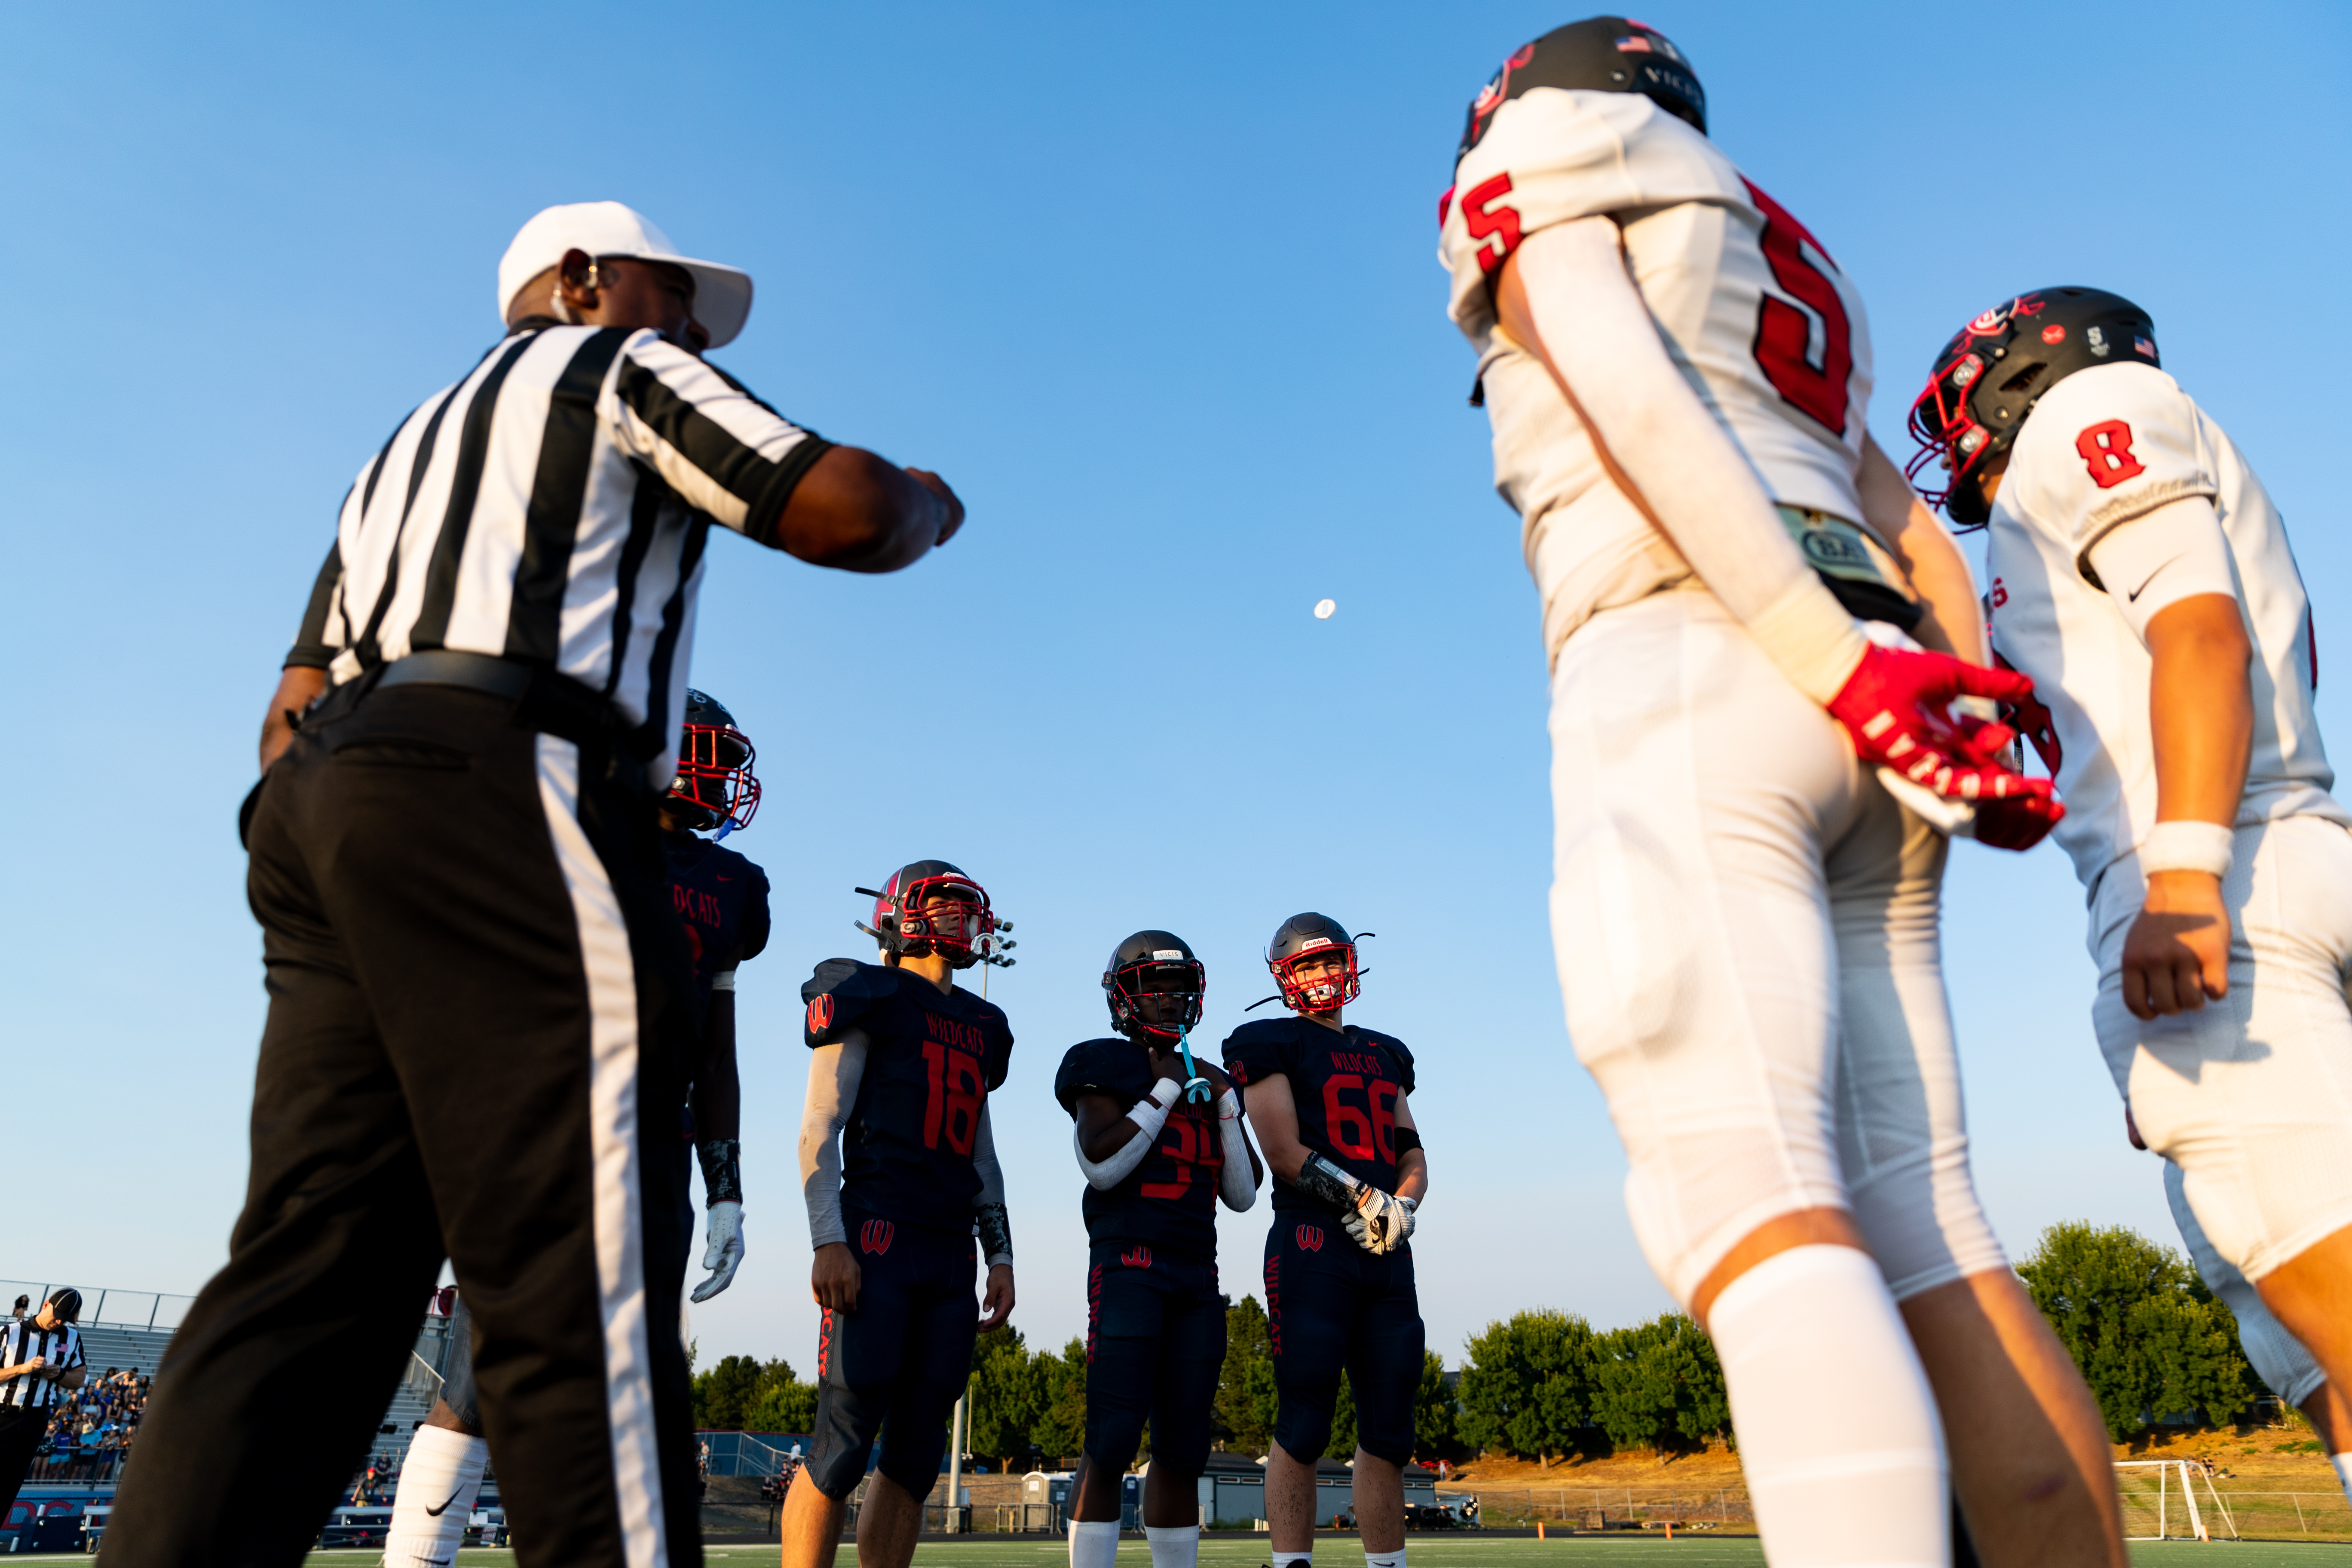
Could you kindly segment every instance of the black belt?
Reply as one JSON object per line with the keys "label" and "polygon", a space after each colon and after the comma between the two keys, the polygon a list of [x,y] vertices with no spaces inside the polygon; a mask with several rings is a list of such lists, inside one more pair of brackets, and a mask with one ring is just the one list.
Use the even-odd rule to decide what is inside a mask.
{"label": "black belt", "polygon": [[662,752],[662,738],[653,725],[629,726],[606,697],[580,682],[541,665],[461,650],[434,649],[415,652],[380,667],[370,684],[373,689],[414,684],[458,687],[520,701],[516,724],[582,743],[612,743],[641,761],[649,761]]}

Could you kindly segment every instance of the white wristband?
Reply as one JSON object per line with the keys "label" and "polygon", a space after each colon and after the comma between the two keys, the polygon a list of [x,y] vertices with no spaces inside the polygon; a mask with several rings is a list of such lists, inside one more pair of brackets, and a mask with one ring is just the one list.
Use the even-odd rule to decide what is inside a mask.
{"label": "white wristband", "polygon": [[1220,1121],[1231,1121],[1240,1120],[1244,1114],[1243,1105],[1236,1090],[1229,1086],[1220,1098],[1219,1106]]}
{"label": "white wristband", "polygon": [[2158,822],[2139,847],[2139,865],[2143,875],[2162,871],[2189,870],[2206,872],[2219,879],[2226,879],[2233,862],[2233,829],[2229,826],[2192,820]]}
{"label": "white wristband", "polygon": [[1827,590],[1813,573],[1808,571],[1775,600],[1746,622],[1746,629],[1789,680],[1814,702],[1826,706],[1843,689],[1866,653],[1868,643],[1859,625]]}
{"label": "white wristband", "polygon": [[711,985],[714,992],[721,990],[730,992],[736,991],[736,970],[730,969],[713,975],[711,979]]}

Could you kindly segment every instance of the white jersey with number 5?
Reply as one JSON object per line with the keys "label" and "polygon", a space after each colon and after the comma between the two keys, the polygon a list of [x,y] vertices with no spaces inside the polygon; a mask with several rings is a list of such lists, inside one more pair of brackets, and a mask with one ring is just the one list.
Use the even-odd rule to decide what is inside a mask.
{"label": "white jersey with number 5", "polygon": [[1483,132],[1456,165],[1456,184],[1441,205],[1441,259],[1453,277],[1449,315],[1477,348],[1483,395],[1492,422],[1496,489],[1524,518],[1523,550],[1544,598],[1546,647],[1555,658],[1564,639],[1596,611],[1629,603],[1691,575],[1688,566],[1603,476],[1588,437],[1543,364],[1498,329],[1490,289],[1507,257],[1527,237],[1553,225],[1603,214],[1618,220],[1631,273],[1671,354],[1778,502],[1859,521],[1855,485],[1873,374],[1866,322],[1859,295],[1805,227],[1747,179],[1706,137],[1640,94],[1538,87],[1510,94],[1507,68]]}
{"label": "white jersey with number 5", "polygon": [[2237,447],[2165,372],[2126,362],[2074,373],[2040,399],[2018,436],[1990,516],[1988,547],[1994,647],[2012,666],[2033,679],[2062,749],[2054,777],[2069,813],[2055,833],[2086,887],[2142,841],[2156,823],[2157,784],[2149,707],[2152,658],[2111,595],[2134,593],[2134,584],[2098,584],[2089,552],[2113,531],[2172,500],[2209,496],[2225,537],[2252,650],[2253,730],[2248,777],[2236,824],[2242,826],[2300,814],[2352,821],[2329,793],[2333,781],[2312,707],[2316,671],[2308,603],[2279,512]]}

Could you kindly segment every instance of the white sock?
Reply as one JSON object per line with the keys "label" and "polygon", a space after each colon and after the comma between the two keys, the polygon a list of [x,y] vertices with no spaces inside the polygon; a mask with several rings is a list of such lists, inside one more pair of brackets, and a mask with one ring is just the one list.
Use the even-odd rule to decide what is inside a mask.
{"label": "white sock", "polygon": [[2352,1453],[2330,1455],[2330,1461],[2348,1499],[2352,1499]]}
{"label": "white sock", "polygon": [[1406,1568],[1406,1549],[1402,1546],[1392,1552],[1376,1553],[1367,1550],[1365,1555],[1368,1568]]}
{"label": "white sock", "polygon": [[1069,1526],[1069,1568],[1114,1568],[1120,1529],[1118,1521],[1073,1521]]}
{"label": "white sock", "polygon": [[1305,1551],[1284,1552],[1277,1550],[1273,1552],[1273,1568],[1311,1568],[1312,1542]]}
{"label": "white sock", "polygon": [[427,1426],[415,1430],[403,1468],[384,1548],[384,1568],[448,1568],[454,1563],[478,1494],[488,1455],[485,1440],[445,1428]]}
{"label": "white sock", "polygon": [[1146,1525],[1145,1530],[1154,1568],[1196,1568],[1199,1554],[1200,1532],[1198,1526],[1156,1527]]}
{"label": "white sock", "polygon": [[1741,1457],[1766,1552],[1776,1568],[1949,1568],[1948,1469],[1937,1414],[1921,1363],[1876,1264],[1861,1250],[1835,1245],[1807,1245],[1779,1253],[1738,1277],[1716,1299],[1707,1325],[1723,1365]]}

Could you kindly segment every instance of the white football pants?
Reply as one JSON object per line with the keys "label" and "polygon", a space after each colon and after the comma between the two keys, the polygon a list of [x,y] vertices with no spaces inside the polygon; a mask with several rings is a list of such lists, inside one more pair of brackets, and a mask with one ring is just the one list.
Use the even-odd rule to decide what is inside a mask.
{"label": "white football pants", "polygon": [[1897,804],[1858,763],[1835,722],[1793,688],[1710,594],[1684,588],[1597,615],[1565,642],[1553,676],[1550,720],[1556,848],[1550,918],[1571,1042],[1602,1089],[1629,1155],[1628,1204],[1637,1237],[1659,1278],[1682,1304],[1734,1244],[1776,1215],[1815,1205],[1851,1209],[1897,1300],[2006,1263],[1973,1193],[1953,1033],[1940,972],[1937,919],[1946,841]]}
{"label": "white football pants", "polygon": [[2242,1352],[2265,1385],[2298,1407],[2326,1382],[2324,1369],[2269,1310],[2247,1278],[2215,1251],[2186,1200],[2180,1168],[2168,1161],[2163,1163],[2164,1183],[2168,1204],[2192,1261],[2208,1287],[2231,1309],[2237,1321]]}
{"label": "white football pants", "polygon": [[2109,867],[2093,895],[2092,946],[2102,974],[2093,1017],[2101,1049],[2147,1146],[2180,1168],[2182,1192],[2214,1253],[2254,1282],[2352,1220],[2352,1009],[2346,994],[2352,970],[2352,830],[2320,817],[2304,815],[2236,831],[2233,868],[2222,889],[2232,923],[2228,996],[2200,1010],[2143,1023],[2122,1002],[2120,964],[2123,943],[2146,896],[2136,856]]}

